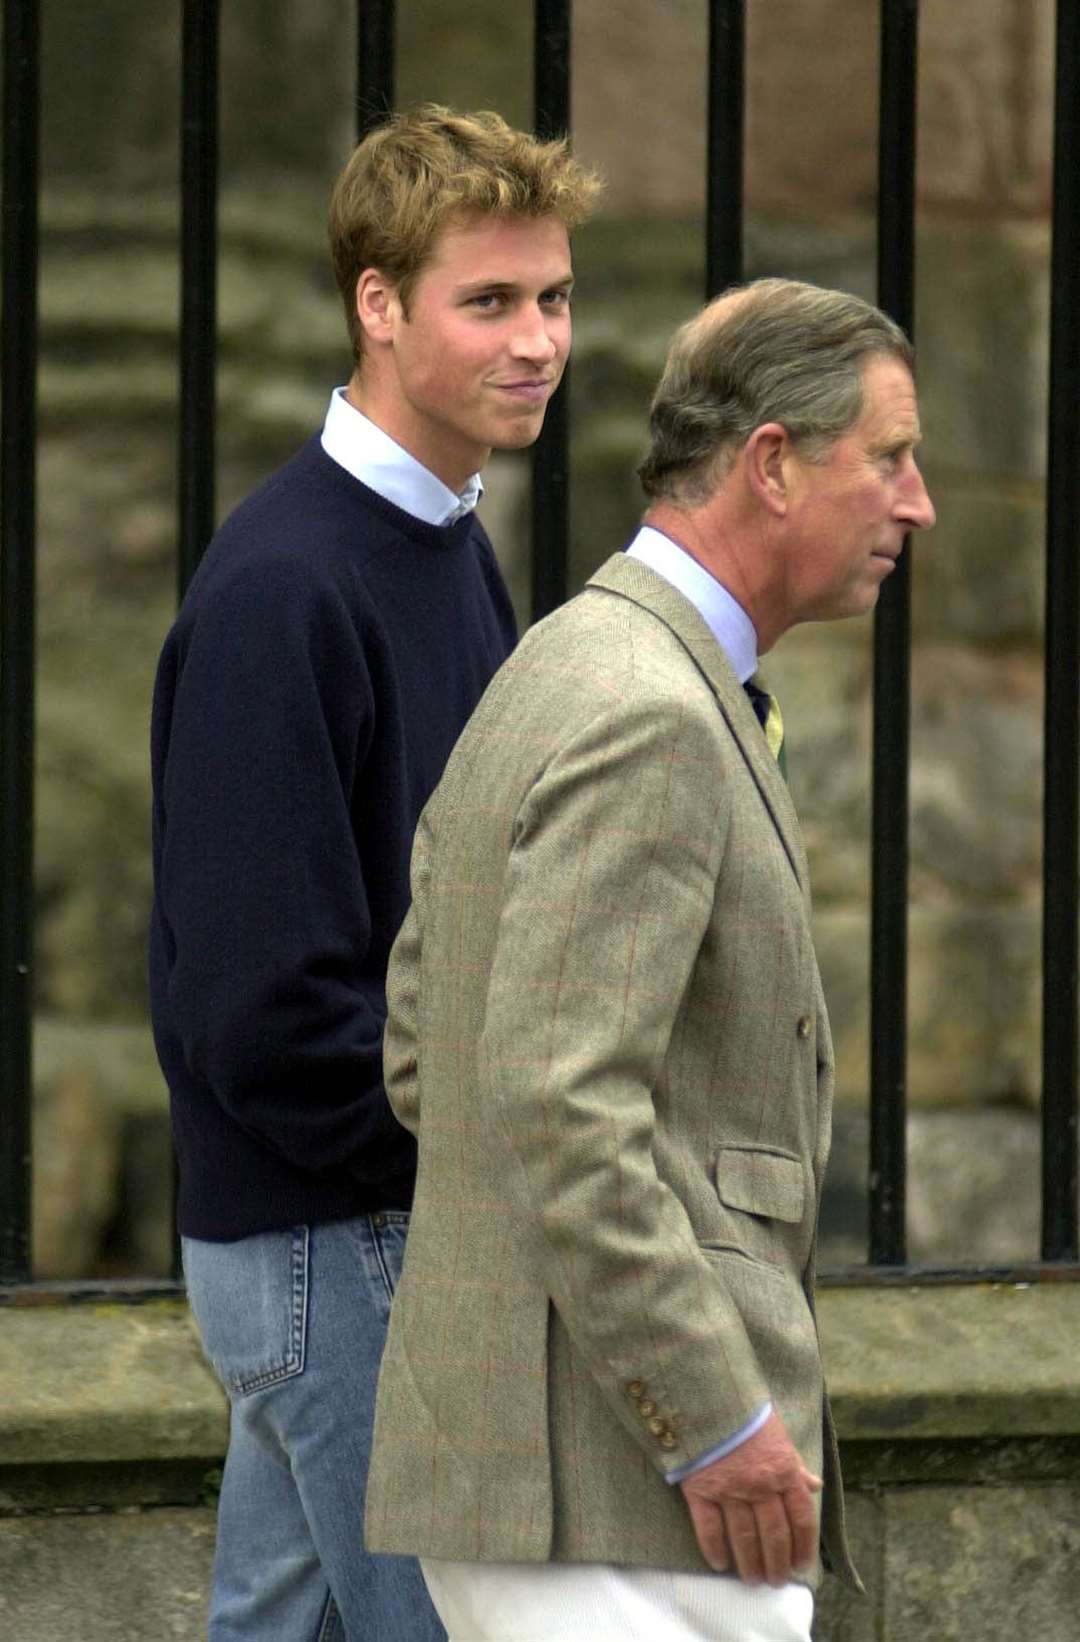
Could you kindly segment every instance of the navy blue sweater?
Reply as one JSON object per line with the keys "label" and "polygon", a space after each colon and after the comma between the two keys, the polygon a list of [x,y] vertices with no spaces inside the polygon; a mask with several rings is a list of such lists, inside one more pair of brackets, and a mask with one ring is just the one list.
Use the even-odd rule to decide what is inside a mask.
{"label": "navy blue sweater", "polygon": [[380,1074],[387,959],[409,901],[409,861],[415,824],[471,711],[515,640],[514,617],[486,535],[473,514],[446,528],[426,525],[375,494],[330,460],[315,437],[231,515],[211,543],[164,645],[155,688],[152,724],[154,899],[150,947],[151,1008],[158,1052],[170,1091],[180,1174],[178,1217],[183,1234],[218,1240],[411,1203],[415,1144],[391,1116]]}

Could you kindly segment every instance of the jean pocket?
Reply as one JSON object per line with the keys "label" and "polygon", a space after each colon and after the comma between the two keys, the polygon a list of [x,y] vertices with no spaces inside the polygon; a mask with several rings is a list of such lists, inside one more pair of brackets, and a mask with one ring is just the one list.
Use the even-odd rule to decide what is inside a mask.
{"label": "jean pocket", "polygon": [[189,1301],[210,1363],[230,1396],[242,1396],[271,1386],[303,1372],[306,1348],[309,1281],[309,1228],[303,1226],[287,1231],[264,1233],[226,1244],[183,1238],[183,1261]]}
{"label": "jean pocket", "polygon": [[377,1211],[371,1215],[372,1246],[378,1270],[385,1288],[387,1301],[391,1303],[401,1276],[410,1214],[404,1211]]}

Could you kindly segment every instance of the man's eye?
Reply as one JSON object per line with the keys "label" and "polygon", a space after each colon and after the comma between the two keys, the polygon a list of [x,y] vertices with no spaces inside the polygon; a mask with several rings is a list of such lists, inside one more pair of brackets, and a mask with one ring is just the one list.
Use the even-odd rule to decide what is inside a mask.
{"label": "man's eye", "polygon": [[566,290],[553,290],[542,294],[541,301],[546,307],[570,307],[570,292]]}
{"label": "man's eye", "polygon": [[497,293],[482,293],[470,299],[470,305],[485,311],[493,310],[500,303],[500,298]]}

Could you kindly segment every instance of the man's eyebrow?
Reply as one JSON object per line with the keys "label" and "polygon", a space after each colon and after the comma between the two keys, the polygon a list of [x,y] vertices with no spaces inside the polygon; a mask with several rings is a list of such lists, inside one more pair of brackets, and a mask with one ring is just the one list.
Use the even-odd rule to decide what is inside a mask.
{"label": "man's eyebrow", "polygon": [[876,454],[885,454],[910,448],[914,450],[921,444],[923,437],[921,428],[916,425],[914,429],[910,429],[883,437],[871,447]]}
{"label": "man's eyebrow", "polygon": [[[491,278],[465,282],[456,288],[457,294],[463,296],[502,292],[516,292],[522,288],[522,282],[508,279]],[[574,286],[574,275],[568,271],[543,285],[542,290],[558,289],[568,291]]]}

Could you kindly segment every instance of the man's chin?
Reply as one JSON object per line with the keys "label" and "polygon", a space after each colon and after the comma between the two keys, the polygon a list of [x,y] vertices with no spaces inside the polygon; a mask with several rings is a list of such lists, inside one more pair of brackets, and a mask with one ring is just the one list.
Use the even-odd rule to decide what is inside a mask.
{"label": "man's chin", "polygon": [[837,593],[825,599],[796,619],[800,622],[827,621],[856,618],[867,614],[875,608],[880,597],[881,585],[876,583],[856,587],[851,587],[844,593]]}
{"label": "man's chin", "polygon": [[546,413],[541,412],[511,427],[504,427],[493,441],[492,449],[508,452],[524,449],[534,444],[541,433]]}

